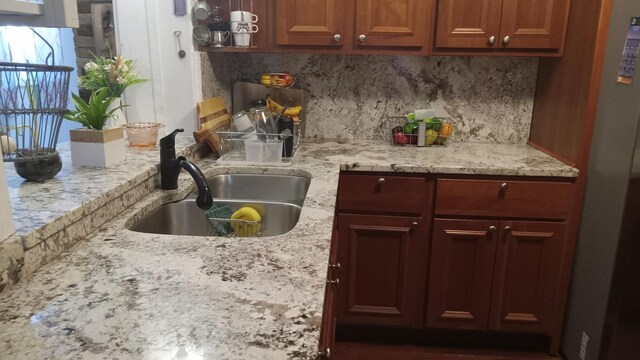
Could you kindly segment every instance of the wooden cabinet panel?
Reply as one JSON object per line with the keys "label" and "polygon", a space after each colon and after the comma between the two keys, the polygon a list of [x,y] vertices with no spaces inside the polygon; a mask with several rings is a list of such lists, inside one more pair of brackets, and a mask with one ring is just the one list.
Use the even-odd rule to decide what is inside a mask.
{"label": "wooden cabinet panel", "polygon": [[437,183],[435,213],[441,215],[481,216],[517,218],[562,219],[567,217],[571,202],[572,183],[532,181],[517,181],[445,179],[439,179]]}
{"label": "wooden cabinet panel", "polygon": [[360,175],[341,174],[339,182],[339,193],[337,203],[338,211],[363,211],[393,213],[419,214],[422,210],[426,201],[427,191],[433,187],[428,185],[425,178],[412,177]]}
{"label": "wooden cabinet panel", "polygon": [[375,216],[338,215],[339,233],[338,257],[341,264],[338,289],[338,301],[337,322],[349,323],[407,326],[420,326],[422,322],[422,305],[424,301],[425,260],[427,247],[426,224],[420,224],[421,220],[417,219]]}
{"label": "wooden cabinet panel", "polygon": [[330,247],[329,260],[327,270],[327,281],[325,287],[325,291],[321,324],[319,345],[318,349],[320,353],[329,353],[333,347],[335,342],[336,318],[336,293],[339,283],[335,283],[335,279],[339,279],[340,269],[337,252],[338,248],[338,231],[337,222],[333,223],[332,235]]}
{"label": "wooden cabinet panel", "polygon": [[429,280],[426,323],[427,327],[486,330],[488,321],[494,260],[498,233],[497,228],[499,222],[464,220],[449,220],[435,219],[433,227],[431,262]]}
{"label": "wooden cabinet panel", "polygon": [[439,0],[437,14],[436,47],[443,48],[496,48],[497,40],[492,44],[490,41],[491,36],[498,37],[500,28],[500,20],[502,4],[502,0]]}
{"label": "wooden cabinet panel", "polygon": [[356,28],[354,44],[364,47],[373,46],[416,47],[426,46],[427,42],[428,25],[431,21],[430,15],[429,0],[356,0]]}
{"label": "wooden cabinet panel", "polygon": [[[344,44],[346,26],[345,19],[346,2],[342,0],[276,0],[276,45],[303,45],[326,46],[343,46]],[[337,36],[341,37],[337,41]]]}
{"label": "wooden cabinet panel", "polygon": [[500,222],[501,230],[496,260],[489,330],[544,333],[551,334],[554,319],[553,312],[557,294],[560,269],[565,240],[565,224],[544,222],[507,222]]}
{"label": "wooden cabinet panel", "polygon": [[567,25],[570,4],[570,0],[503,0],[502,17],[500,32],[500,46],[505,48],[522,49],[558,49],[562,47]]}

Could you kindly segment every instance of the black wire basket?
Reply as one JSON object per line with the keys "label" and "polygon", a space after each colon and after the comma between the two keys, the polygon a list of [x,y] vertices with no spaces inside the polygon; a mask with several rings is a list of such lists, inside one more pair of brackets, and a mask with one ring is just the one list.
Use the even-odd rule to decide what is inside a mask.
{"label": "black wire basket", "polygon": [[0,144],[3,149],[3,160],[10,162],[28,158],[37,159],[45,157],[56,151],[58,136],[67,104],[70,74],[74,69],[70,67],[49,65],[0,62],[0,133],[5,136],[0,137]]}

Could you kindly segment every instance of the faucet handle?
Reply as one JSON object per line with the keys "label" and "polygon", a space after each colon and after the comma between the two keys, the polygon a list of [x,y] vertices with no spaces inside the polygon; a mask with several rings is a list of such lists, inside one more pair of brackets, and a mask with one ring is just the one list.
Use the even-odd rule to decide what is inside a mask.
{"label": "faucet handle", "polygon": [[176,135],[180,132],[184,132],[184,128],[179,128],[164,137],[160,139],[160,148],[163,149],[174,149],[175,147],[175,139]]}

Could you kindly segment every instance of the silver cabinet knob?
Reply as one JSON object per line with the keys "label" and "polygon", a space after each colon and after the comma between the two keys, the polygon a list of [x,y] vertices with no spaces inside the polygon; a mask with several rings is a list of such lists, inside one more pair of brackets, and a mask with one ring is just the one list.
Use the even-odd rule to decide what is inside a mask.
{"label": "silver cabinet knob", "polygon": [[495,233],[497,230],[496,226],[490,226],[489,228],[489,232],[491,233]]}
{"label": "silver cabinet knob", "polygon": [[321,359],[330,359],[331,355],[330,347],[329,349],[328,347],[323,351],[319,351],[318,353],[318,357]]}
{"label": "silver cabinet knob", "polygon": [[490,45],[494,45],[496,41],[496,36],[490,36],[488,40],[488,44]]}
{"label": "silver cabinet knob", "polygon": [[412,227],[414,227],[414,228],[418,226],[420,224],[416,221],[412,222]]}
{"label": "silver cabinet knob", "polygon": [[358,40],[361,42],[364,42],[366,39],[366,35],[362,34],[358,36]]}
{"label": "silver cabinet knob", "polygon": [[336,42],[340,42],[341,40],[341,36],[340,34],[336,34],[333,36],[333,40]]}
{"label": "silver cabinet knob", "polygon": [[509,44],[511,39],[510,36],[508,36],[508,35],[504,37],[503,42],[506,46],[507,45]]}
{"label": "silver cabinet knob", "polygon": [[329,284],[335,284],[337,287],[339,284],[340,283],[338,278],[335,280],[328,280],[326,281],[328,285]]}
{"label": "silver cabinet knob", "polygon": [[511,227],[509,226],[505,226],[504,230],[507,232],[510,232],[511,231]]}
{"label": "silver cabinet knob", "polygon": [[505,182],[506,183],[502,183],[501,186],[501,190],[504,191],[508,190],[509,186],[509,184]]}
{"label": "silver cabinet knob", "polygon": [[381,185],[385,184],[386,180],[383,178],[379,178],[378,180],[378,184]]}

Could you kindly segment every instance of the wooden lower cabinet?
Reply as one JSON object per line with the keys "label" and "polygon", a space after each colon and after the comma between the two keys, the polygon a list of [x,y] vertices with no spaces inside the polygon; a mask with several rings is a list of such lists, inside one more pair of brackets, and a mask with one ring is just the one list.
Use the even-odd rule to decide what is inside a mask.
{"label": "wooden lower cabinet", "polygon": [[432,239],[431,266],[429,277],[428,297],[426,327],[482,330],[487,328],[489,315],[488,311],[491,300],[491,290],[498,232],[496,226],[496,222],[467,220],[434,220]]}
{"label": "wooden lower cabinet", "polygon": [[382,216],[347,215],[342,213],[338,218],[338,238],[337,259],[341,265],[336,276],[340,283],[336,284],[337,300],[336,319],[338,323],[386,325],[408,327],[422,327],[424,301],[424,286],[425,282],[428,235],[428,222],[418,218]]}
{"label": "wooden lower cabinet", "polygon": [[433,226],[432,251],[428,291],[426,327],[519,332],[550,334],[553,326],[553,314],[559,282],[560,269],[565,240],[565,224],[560,222],[452,220],[436,219]]}
{"label": "wooden lower cabinet", "polygon": [[489,325],[490,330],[517,332],[546,333],[550,335],[554,320],[561,321],[553,318],[557,297],[560,273],[565,241],[565,223],[514,221],[500,221],[501,230],[495,265]]}

